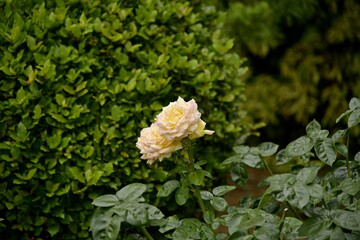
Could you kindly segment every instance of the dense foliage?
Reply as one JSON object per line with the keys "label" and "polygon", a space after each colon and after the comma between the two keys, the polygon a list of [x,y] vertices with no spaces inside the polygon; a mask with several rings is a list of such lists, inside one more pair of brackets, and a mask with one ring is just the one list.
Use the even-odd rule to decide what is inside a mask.
{"label": "dense foliage", "polygon": [[246,72],[238,55],[227,52],[233,47],[233,42],[222,37],[220,16],[214,7],[208,6],[201,1],[162,1],[158,0],[120,1],[114,0],[28,1],[0,1],[0,200],[1,234],[8,239],[89,239],[88,229],[93,211],[92,200],[110,189],[118,189],[121,185],[135,181],[147,181],[162,180],[167,174],[160,167],[153,171],[140,159],[135,143],[140,131],[161,108],[163,104],[179,96],[197,99],[201,113],[206,113],[205,120],[218,134],[205,144],[198,144],[213,159],[228,149],[247,127],[241,105],[244,101],[242,75]]}
{"label": "dense foliage", "polygon": [[[285,148],[278,151],[279,145],[271,142],[264,142],[256,146],[239,145],[234,147],[235,154],[223,161],[222,165],[230,167],[232,179],[241,187],[247,178],[246,167],[267,169],[269,176],[262,183],[268,187],[260,198],[242,198],[236,206],[230,206],[223,196],[237,187],[224,185],[216,186],[210,190],[204,184],[204,179],[213,177],[205,169],[206,161],[197,161],[193,153],[193,146],[190,139],[183,139],[184,149],[183,154],[173,159],[177,164],[172,177],[157,190],[157,197],[163,199],[171,196],[178,205],[178,209],[173,216],[165,216],[162,211],[167,207],[162,208],[147,202],[143,195],[147,189],[147,185],[140,183],[131,183],[113,194],[107,194],[94,199],[93,204],[98,207],[92,220],[91,229],[94,239],[116,240],[120,234],[123,239],[175,239],[227,240],[244,239],[252,240],[319,239],[354,240],[360,237],[360,150],[357,146],[353,155],[350,150],[349,135],[360,125],[360,98],[351,98],[348,110],[337,117],[336,122],[345,121],[346,127],[331,134],[329,130],[323,129],[318,121],[313,120],[306,127],[304,135],[289,143]],[[266,161],[270,157],[280,166],[296,160],[297,164],[286,173],[275,174]],[[201,210],[200,214],[195,209],[190,217],[179,217],[189,199],[196,199]],[[219,231],[220,226],[224,227]]]}
{"label": "dense foliage", "polygon": [[[299,1],[277,0],[233,0],[227,1],[213,0],[227,11],[226,33],[234,39],[235,50],[242,56],[247,57],[250,71],[246,94],[249,102],[246,106],[250,115],[270,125],[264,131],[271,140],[284,144],[293,137],[297,137],[302,128],[315,117],[325,127],[333,128],[333,117],[345,110],[348,100],[360,92],[360,37],[358,29],[360,28],[360,2],[355,0],[305,0]],[[356,131],[353,136],[358,137],[360,133]]]}

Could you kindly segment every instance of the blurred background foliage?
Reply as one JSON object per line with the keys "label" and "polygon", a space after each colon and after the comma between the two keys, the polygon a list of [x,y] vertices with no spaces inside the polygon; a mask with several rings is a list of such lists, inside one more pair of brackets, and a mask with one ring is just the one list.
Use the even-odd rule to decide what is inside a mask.
{"label": "blurred background foliage", "polygon": [[[263,139],[283,144],[301,135],[306,124],[315,118],[326,128],[333,128],[335,124],[334,117],[347,109],[347,102],[353,97],[360,96],[360,2],[355,0],[303,0],[299,1],[279,0],[213,0],[218,7],[227,13],[225,28],[226,33],[234,39],[234,50],[242,56],[247,58],[249,68],[246,93],[247,99],[246,109],[256,120],[265,122],[268,126],[261,131]],[[356,132],[353,137],[358,139],[360,133]]]}

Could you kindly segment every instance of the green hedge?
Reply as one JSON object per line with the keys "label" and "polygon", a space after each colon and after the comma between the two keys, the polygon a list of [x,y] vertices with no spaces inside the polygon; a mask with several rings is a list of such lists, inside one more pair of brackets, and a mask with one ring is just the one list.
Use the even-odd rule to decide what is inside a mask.
{"label": "green hedge", "polygon": [[141,129],[149,124],[162,107],[180,96],[186,99],[194,98],[197,102],[209,129],[216,130],[216,136],[199,144],[199,149],[210,152],[213,158],[226,152],[248,128],[241,105],[244,101],[244,85],[242,79],[245,69],[239,56],[229,52],[234,42],[222,37],[222,25],[221,16],[214,7],[205,5],[202,1],[151,1],[80,0],[34,1],[0,1],[0,199],[0,218],[5,218],[0,227],[1,234],[11,239],[89,239],[88,228],[93,210],[91,200],[102,194],[113,192],[122,185],[135,181],[148,182],[162,180],[167,173],[159,167],[152,170],[142,161],[135,143]]}

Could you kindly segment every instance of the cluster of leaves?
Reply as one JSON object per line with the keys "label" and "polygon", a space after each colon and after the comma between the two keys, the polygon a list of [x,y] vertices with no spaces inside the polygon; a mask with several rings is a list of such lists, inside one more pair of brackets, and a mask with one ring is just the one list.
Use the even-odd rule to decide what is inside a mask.
{"label": "cluster of leaves", "polygon": [[[212,177],[208,172],[202,169],[202,161],[192,161],[191,152],[185,147],[189,157],[182,160],[187,164],[179,164],[174,171],[179,173],[180,180],[174,179],[168,181],[160,187],[157,194],[159,198],[167,197],[173,193],[180,212],[184,204],[192,197],[196,197],[202,212],[202,217],[196,216],[196,210],[193,217],[180,219],[177,215],[165,217],[157,207],[141,202],[145,199],[141,196],[145,191],[147,186],[137,183],[128,185],[122,189],[115,195],[107,195],[101,196],[94,200],[93,204],[99,207],[93,218],[92,227],[94,239],[117,239],[119,233],[126,239],[145,239],[153,239],[145,227],[157,228],[158,232],[157,239],[212,239],[216,240],[257,239],[327,239],[346,240],[359,239],[360,235],[360,150],[354,156],[350,156],[348,146],[344,141],[356,125],[360,125],[360,98],[352,98],[349,104],[349,109],[338,118],[337,122],[348,115],[347,128],[337,131],[329,137],[329,130],[321,129],[321,125],[315,120],[307,125],[305,135],[289,143],[285,148],[278,151],[278,145],[270,142],[263,143],[256,147],[251,147],[242,145],[234,147],[235,155],[226,159],[222,164],[236,169],[247,166],[257,168],[266,168],[270,175],[262,184],[269,187],[259,199],[242,199],[237,206],[229,206],[223,196],[237,187],[224,185],[214,187],[211,191],[199,190],[204,182],[204,177]],[[296,158],[301,159],[303,166],[286,173],[273,174],[264,158],[274,157],[278,165],[283,165]],[[133,226],[139,226],[145,236],[133,233],[129,235],[125,229],[120,229],[120,225],[125,222]],[[236,175],[239,171],[233,171],[232,175],[235,179],[244,178],[244,174]],[[226,227],[227,231],[216,231],[221,226]]]}
{"label": "cluster of leaves", "polygon": [[88,228],[93,210],[91,201],[106,191],[137,180],[149,181],[162,180],[166,174],[161,168],[152,172],[140,159],[135,143],[140,131],[164,104],[181,96],[186,99],[194,98],[199,104],[200,112],[209,112],[204,119],[218,134],[207,145],[212,147],[213,155],[222,154],[222,146],[229,147],[246,127],[240,106],[244,100],[242,76],[246,72],[238,55],[229,52],[233,42],[222,37],[220,20],[215,8],[207,5],[202,1],[162,1],[158,0],[120,1],[116,0],[50,1],[14,1],[0,1],[0,214],[6,227],[0,230],[13,238],[55,238],[60,235],[64,238],[81,239],[89,237]]}
{"label": "cluster of leaves", "polygon": [[[336,121],[340,121],[344,116],[349,115],[346,129],[338,130],[329,138],[329,131],[321,128],[320,124],[315,119],[306,126],[306,135],[302,136],[288,144],[286,148],[277,152],[278,145],[270,142],[263,143],[256,147],[238,146],[233,149],[237,153],[222,163],[226,165],[239,164],[258,168],[267,167],[271,176],[265,179],[263,185],[269,185],[259,202],[247,203],[249,207],[243,206],[232,207],[222,221],[229,227],[230,235],[246,237],[250,237],[245,239],[261,239],[265,236],[272,236],[272,239],[293,239],[297,237],[310,237],[316,239],[357,239],[360,235],[360,152],[356,152],[355,156],[350,156],[348,147],[345,143],[351,130],[360,123],[360,98],[353,98],[349,104],[349,110],[342,114]],[[298,167],[287,173],[273,174],[265,159],[276,153],[275,160],[278,165],[283,165],[297,158],[302,164],[302,168]],[[251,235],[248,234],[251,229],[253,230]],[[290,214],[286,212],[290,209]]]}
{"label": "cluster of leaves", "polygon": [[[345,109],[350,98],[357,95],[360,91],[360,65],[359,61],[360,53],[358,46],[360,42],[360,37],[358,33],[360,18],[360,3],[355,0],[336,1],[330,0],[305,0],[301,1],[271,0],[250,1],[246,0],[233,0],[229,1],[213,0],[225,8],[227,13],[226,33],[235,39],[236,52],[247,58],[251,72],[248,79],[247,91],[248,103],[246,107],[250,115],[270,125],[264,131],[271,140],[279,140],[279,136],[284,139],[280,144],[286,143],[298,136],[298,132],[305,127],[308,122],[315,118],[326,128],[334,128],[333,116],[338,115]],[[359,137],[360,132],[356,130],[352,135],[355,139]],[[281,129],[286,124],[291,128],[291,132],[286,128]],[[299,124],[296,129],[293,124]]]}

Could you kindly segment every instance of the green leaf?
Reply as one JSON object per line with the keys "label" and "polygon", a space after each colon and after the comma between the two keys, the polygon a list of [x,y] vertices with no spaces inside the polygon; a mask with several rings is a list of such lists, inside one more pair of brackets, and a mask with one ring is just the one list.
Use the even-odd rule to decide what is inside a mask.
{"label": "green leaf", "polygon": [[117,198],[120,200],[132,201],[137,199],[139,197],[145,192],[147,188],[145,184],[139,183],[133,183],[124,187],[116,193]]}
{"label": "green leaf", "polygon": [[180,205],[180,206],[185,204],[189,197],[189,187],[185,186],[180,186],[177,190],[175,195],[175,199],[178,205]]}
{"label": "green leaf", "polygon": [[195,169],[197,170],[193,171],[188,174],[188,178],[190,182],[191,183],[198,186],[202,184],[204,179],[204,171],[201,169]]}
{"label": "green leaf", "polygon": [[58,93],[57,95],[56,93],[55,99],[58,105],[62,106],[63,107],[67,107],[67,103],[66,99],[63,95]]}
{"label": "green leaf", "polygon": [[214,223],[213,222],[215,218],[216,217],[215,212],[213,209],[209,208],[208,210],[207,208],[204,214],[204,221],[208,224]]}
{"label": "green leaf", "polygon": [[133,203],[129,203],[131,204],[126,204],[121,208],[126,209],[126,213],[124,216],[124,221],[128,223],[135,226],[139,226],[147,224],[149,220],[148,213],[146,207],[147,206],[143,204]]}
{"label": "green leaf", "polygon": [[335,161],[337,156],[337,152],[336,147],[334,143],[331,138],[327,138],[323,140],[321,140],[319,139],[316,143],[314,148],[315,148],[316,155],[318,156],[321,161],[328,165],[332,166],[332,165]]}
{"label": "green leaf", "polygon": [[321,130],[321,126],[319,122],[314,119],[314,120],[309,123],[306,127],[306,131],[307,135],[308,136],[312,138],[316,136],[320,131]]}
{"label": "green leaf", "polygon": [[237,155],[234,155],[224,160],[221,164],[222,165],[227,165],[235,163],[239,163],[242,162],[243,156],[244,155],[239,154],[235,154]]}
{"label": "green leaf", "polygon": [[319,184],[315,184],[317,183],[311,185],[307,185],[307,186],[309,193],[309,194],[312,198],[319,199],[319,200],[323,198],[324,192],[323,187]]}
{"label": "green leaf", "polygon": [[331,211],[331,214],[333,222],[337,225],[343,228],[350,230],[358,231],[360,228],[360,214],[355,212],[354,212],[338,209]]}
{"label": "green leaf", "polygon": [[207,191],[203,191],[205,190],[201,191],[200,190],[200,195],[203,200],[211,200],[214,196],[211,192]]}
{"label": "green leaf", "polygon": [[158,220],[164,218],[164,214],[156,207],[152,205],[144,203],[140,204],[144,206],[145,206],[147,210],[148,214],[148,218],[151,220]]}
{"label": "green leaf", "polygon": [[19,141],[25,141],[27,138],[27,129],[25,125],[21,122],[17,125],[17,127],[16,134]]}
{"label": "green leaf", "polygon": [[307,167],[300,170],[296,177],[297,181],[300,181],[306,184],[312,183],[315,179],[317,175],[319,168],[319,167],[314,166],[312,167]]}
{"label": "green leaf", "polygon": [[258,168],[262,168],[263,164],[262,165],[262,160],[259,154],[255,153],[253,153],[249,152],[249,153],[245,155],[242,162],[251,167]]}
{"label": "green leaf", "polygon": [[348,128],[350,128],[360,123],[360,108],[356,108],[350,115],[348,119]]}
{"label": "green leaf", "polygon": [[37,170],[35,167],[34,169],[30,169],[26,176],[25,176],[23,180],[28,180],[32,179],[35,174],[36,174]]}
{"label": "green leaf", "polygon": [[314,145],[314,144],[310,138],[306,136],[302,136],[297,139],[286,146],[285,151],[286,156],[294,157],[303,155],[307,153],[311,150]]}
{"label": "green leaf", "polygon": [[180,186],[180,184],[178,180],[172,180],[165,182],[160,188],[158,194],[157,192],[157,197],[166,197],[170,195],[174,190]]}
{"label": "green leaf", "polygon": [[59,145],[61,142],[61,136],[57,134],[52,135],[54,136],[46,137],[46,142],[48,145],[50,149],[56,149]]}
{"label": "green leaf", "polygon": [[360,108],[360,98],[357,98],[355,97],[351,99],[349,103],[349,106],[350,110],[355,110],[356,108]]}
{"label": "green leaf", "polygon": [[116,105],[113,105],[111,108],[111,116],[115,121],[119,121],[120,120],[122,116],[122,112],[120,107]]}
{"label": "green leaf", "polygon": [[359,152],[355,155],[354,160],[358,162],[359,165],[360,163],[360,152]]}
{"label": "green leaf", "polygon": [[260,155],[264,157],[273,155],[274,154],[275,154],[279,146],[280,145],[275,144],[271,142],[266,142],[259,144],[257,148],[259,149],[259,151]]}
{"label": "green leaf", "polygon": [[326,219],[318,219],[314,217],[312,217],[304,222],[300,227],[299,230],[299,236],[313,237],[315,236],[322,231],[330,229],[330,227],[332,223],[330,220]]}
{"label": "green leaf", "polygon": [[244,186],[248,179],[248,172],[247,172],[245,164],[237,163],[230,169],[230,175],[233,182],[236,183],[237,186],[240,187]]}
{"label": "green leaf", "polygon": [[81,171],[78,167],[74,166],[75,167],[70,167],[69,169],[71,173],[74,178],[82,183],[85,183],[85,179],[83,171]]}
{"label": "green leaf", "polygon": [[114,195],[110,194],[108,194],[100,196],[93,200],[92,204],[98,207],[110,207],[114,206],[119,203],[119,199]]}
{"label": "green leaf", "polygon": [[17,92],[16,95],[16,99],[18,103],[19,105],[20,103],[20,105],[24,103],[27,98],[28,98],[26,92],[23,88],[22,86]]}
{"label": "green leaf", "polygon": [[97,209],[91,221],[90,228],[94,240],[102,239],[109,240],[116,240],[118,235],[120,231],[121,221],[122,220],[120,216],[116,214],[114,214],[111,210],[107,209]]}
{"label": "green leaf", "polygon": [[220,197],[215,197],[210,200],[210,204],[212,205],[215,210],[220,211],[225,211],[227,209],[228,205],[227,201],[224,198]]}
{"label": "green leaf", "polygon": [[300,183],[295,183],[293,187],[294,189],[295,194],[295,198],[291,199],[288,199],[288,200],[291,204],[296,206],[301,209],[302,208],[306,205],[308,204],[310,197],[309,191],[305,185]]}
{"label": "green leaf", "polygon": [[181,225],[178,227],[176,229],[171,236],[173,240],[183,240],[198,239],[215,240],[215,235],[211,228],[207,225],[206,224],[201,222],[197,219],[192,218],[188,218],[181,221]]}
{"label": "green leaf", "polygon": [[212,192],[215,196],[222,196],[231,191],[237,188],[235,186],[221,185],[223,186],[218,186],[213,189]]}
{"label": "green leaf", "polygon": [[249,152],[250,148],[249,146],[241,145],[239,146],[237,146],[233,147],[233,149],[236,153],[241,154],[245,154]]}
{"label": "green leaf", "polygon": [[335,132],[331,138],[334,142],[338,142],[339,140],[344,138],[345,137],[347,133],[347,129],[342,129],[344,130],[339,130]]}

